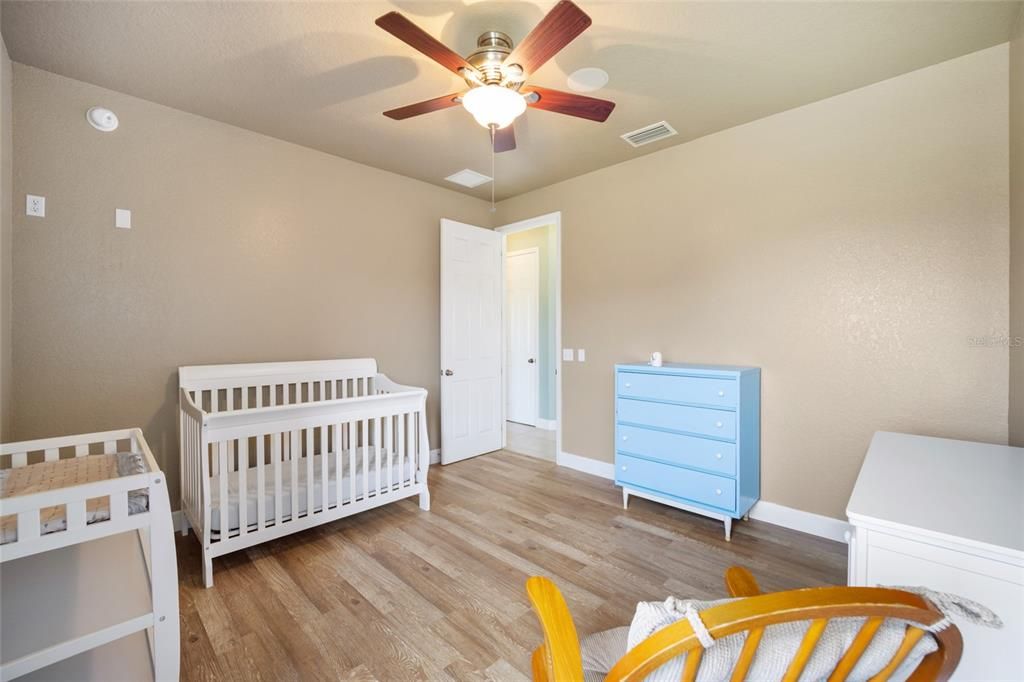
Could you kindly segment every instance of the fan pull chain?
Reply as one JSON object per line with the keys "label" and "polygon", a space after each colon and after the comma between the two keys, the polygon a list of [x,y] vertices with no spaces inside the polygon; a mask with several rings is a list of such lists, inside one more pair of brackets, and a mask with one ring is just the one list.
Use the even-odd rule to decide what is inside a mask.
{"label": "fan pull chain", "polygon": [[490,213],[496,213],[495,198],[495,185],[496,181],[495,176],[495,153],[496,131],[496,126],[493,125],[489,126],[491,135],[491,176],[492,180],[491,185],[491,204]]}

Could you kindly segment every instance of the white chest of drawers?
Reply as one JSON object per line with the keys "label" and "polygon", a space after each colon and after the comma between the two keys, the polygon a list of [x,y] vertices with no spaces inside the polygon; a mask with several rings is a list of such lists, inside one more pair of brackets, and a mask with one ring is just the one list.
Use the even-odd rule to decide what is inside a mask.
{"label": "white chest of drawers", "polygon": [[958,622],[964,638],[964,653],[953,679],[968,680],[1024,680],[1024,449],[879,431],[874,436],[847,507],[851,528],[848,583],[852,585],[923,586],[968,597],[994,610],[1004,622],[1004,629],[995,630]]}

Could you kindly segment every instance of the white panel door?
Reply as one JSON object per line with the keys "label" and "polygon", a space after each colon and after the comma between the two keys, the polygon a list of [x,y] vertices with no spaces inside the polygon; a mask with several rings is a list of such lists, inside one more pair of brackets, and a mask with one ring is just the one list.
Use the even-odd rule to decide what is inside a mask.
{"label": "white panel door", "polygon": [[535,426],[538,418],[539,398],[539,251],[534,248],[509,253],[506,257],[506,289],[507,355],[506,359],[508,395],[506,419],[515,422]]}
{"label": "white panel door", "polygon": [[441,462],[446,464],[500,449],[503,445],[502,326],[502,235],[491,230],[442,219],[441,224],[441,419]]}

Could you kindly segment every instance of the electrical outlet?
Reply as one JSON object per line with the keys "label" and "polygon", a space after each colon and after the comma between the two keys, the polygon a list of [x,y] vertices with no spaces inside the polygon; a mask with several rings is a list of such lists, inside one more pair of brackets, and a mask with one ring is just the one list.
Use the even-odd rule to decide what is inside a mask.
{"label": "electrical outlet", "polygon": [[45,197],[33,195],[26,195],[26,215],[37,217],[45,217]]}
{"label": "electrical outlet", "polygon": [[127,209],[115,209],[115,227],[125,229],[131,229],[131,211]]}

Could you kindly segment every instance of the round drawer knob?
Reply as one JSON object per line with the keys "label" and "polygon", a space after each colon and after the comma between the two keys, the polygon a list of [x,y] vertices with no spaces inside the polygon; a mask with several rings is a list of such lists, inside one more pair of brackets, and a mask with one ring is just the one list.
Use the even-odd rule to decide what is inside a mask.
{"label": "round drawer knob", "polygon": [[723,422],[721,421],[716,421],[715,425],[717,429],[718,428],[722,428],[723,426]]}
{"label": "round drawer knob", "polygon": [[722,453],[718,452],[720,453],[715,453],[715,458],[720,460],[721,458],[722,460]]}
{"label": "round drawer knob", "polygon": [[720,489],[716,489],[715,492],[716,495],[720,495],[722,494],[722,490]]}
{"label": "round drawer knob", "polygon": [[622,436],[622,441],[628,441],[629,437],[627,436]]}
{"label": "round drawer knob", "polygon": [[626,465],[622,465],[621,468],[622,471],[626,471],[627,470],[627,466]]}
{"label": "round drawer knob", "polygon": [[718,396],[720,397],[724,397],[725,393],[724,390],[719,390],[718,392]]}
{"label": "round drawer knob", "polygon": [[628,382],[624,384],[626,388],[630,388],[631,387],[631,383]]}

